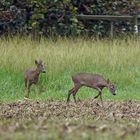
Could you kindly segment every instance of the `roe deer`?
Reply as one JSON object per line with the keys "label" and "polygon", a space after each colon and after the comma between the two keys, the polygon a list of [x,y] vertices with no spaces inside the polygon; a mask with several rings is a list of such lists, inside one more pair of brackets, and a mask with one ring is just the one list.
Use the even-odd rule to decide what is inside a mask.
{"label": "roe deer", "polygon": [[26,97],[28,98],[29,96],[30,88],[32,85],[33,84],[37,84],[39,77],[40,73],[45,73],[46,72],[43,64],[41,60],[39,61],[35,60],[36,68],[37,69],[33,70],[27,69],[25,72],[24,78],[25,80],[25,86],[27,89],[27,93]]}
{"label": "roe deer", "polygon": [[93,98],[98,98],[100,95],[100,98],[103,106],[102,95],[102,90],[104,87],[108,88],[109,91],[114,95],[116,95],[115,90],[116,92],[116,88],[115,85],[110,83],[109,80],[106,80],[103,78],[104,77],[98,74],[84,73],[80,73],[78,74],[77,74],[73,76],[72,77],[73,83],[74,81],[74,86],[73,88],[69,90],[68,95],[67,101],[68,103],[70,99],[70,95],[72,94],[75,102],[76,102],[76,97],[75,97],[78,90],[83,86],[89,87],[97,90],[98,91],[98,95]]}

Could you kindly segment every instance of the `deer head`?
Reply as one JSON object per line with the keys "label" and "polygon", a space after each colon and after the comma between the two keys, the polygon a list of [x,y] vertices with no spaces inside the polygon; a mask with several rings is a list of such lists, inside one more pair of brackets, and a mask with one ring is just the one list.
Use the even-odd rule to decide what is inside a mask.
{"label": "deer head", "polygon": [[41,73],[46,73],[45,67],[44,66],[41,59],[40,61],[35,60],[35,63],[37,67],[37,69],[40,73],[43,72]]}
{"label": "deer head", "polygon": [[116,95],[116,85],[112,83],[111,84],[108,78],[107,82],[109,91],[114,95]]}

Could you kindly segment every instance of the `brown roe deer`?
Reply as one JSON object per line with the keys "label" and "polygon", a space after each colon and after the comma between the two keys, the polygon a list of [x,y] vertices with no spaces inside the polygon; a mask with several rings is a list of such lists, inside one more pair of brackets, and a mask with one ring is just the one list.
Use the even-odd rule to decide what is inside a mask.
{"label": "brown roe deer", "polygon": [[40,73],[45,73],[46,72],[44,66],[41,59],[40,61],[35,60],[36,68],[37,69],[33,70],[27,69],[25,72],[24,78],[25,80],[25,86],[27,89],[27,94],[26,96],[28,99],[29,95],[30,89],[33,84],[37,84],[39,77]]}
{"label": "brown roe deer", "polygon": [[68,95],[67,101],[68,103],[70,99],[70,95],[72,94],[75,102],[76,102],[76,94],[81,87],[84,86],[92,88],[97,90],[98,91],[98,95],[93,98],[98,98],[100,95],[100,98],[103,106],[102,95],[102,91],[105,86],[113,95],[116,95],[115,90],[116,92],[116,88],[115,85],[110,83],[109,80],[106,80],[103,78],[104,77],[98,74],[86,73],[80,73],[78,74],[77,74],[73,76],[72,77],[72,81],[73,79],[74,86],[73,88],[69,90]]}

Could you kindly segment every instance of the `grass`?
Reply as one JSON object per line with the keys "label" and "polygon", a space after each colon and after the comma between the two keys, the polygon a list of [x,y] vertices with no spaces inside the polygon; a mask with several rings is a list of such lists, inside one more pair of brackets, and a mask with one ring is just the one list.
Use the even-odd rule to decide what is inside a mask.
{"label": "grass", "polygon": [[[35,68],[34,61],[36,59],[42,59],[44,62],[46,67],[47,73],[40,76],[40,80],[38,85],[40,85],[43,91],[39,95],[39,88],[33,86],[30,94],[30,98],[34,99],[38,99],[45,100],[49,98],[52,98],[60,100],[66,100],[68,91],[73,85],[71,79],[71,75],[80,72],[88,72],[97,73],[102,75],[106,78],[109,78],[111,82],[116,82],[118,89],[118,96],[113,96],[105,89],[103,98],[108,99],[121,100],[125,100],[132,99],[139,100],[140,98],[139,89],[140,91],[140,49],[140,40],[132,37],[127,38],[110,40],[106,39],[100,40],[81,38],[72,39],[64,38],[60,38],[56,40],[48,39],[43,39],[39,42],[30,40],[30,38],[25,38],[13,37],[15,38],[4,39],[0,39],[0,91],[0,102],[9,102],[18,100],[23,98],[25,93],[24,86],[24,80],[23,75],[26,68]],[[91,98],[97,94],[95,90],[87,88],[83,88],[78,92],[78,96],[83,99],[87,98]]]}

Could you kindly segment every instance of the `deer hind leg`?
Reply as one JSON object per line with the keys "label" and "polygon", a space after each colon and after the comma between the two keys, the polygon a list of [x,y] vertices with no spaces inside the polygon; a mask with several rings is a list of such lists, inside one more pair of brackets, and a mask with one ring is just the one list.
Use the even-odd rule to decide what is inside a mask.
{"label": "deer hind leg", "polygon": [[68,95],[67,102],[69,102],[71,94],[73,95],[73,98],[76,103],[76,97],[75,97],[77,92],[81,86],[80,85],[76,85],[71,89],[69,90]]}
{"label": "deer hind leg", "polygon": [[73,88],[69,90],[67,100],[67,104],[69,102],[71,94],[74,92],[75,88],[74,86]]}
{"label": "deer hind leg", "polygon": [[80,85],[76,85],[75,88],[74,92],[73,93],[72,92],[74,101],[76,104],[76,94],[80,88],[82,86]]}

